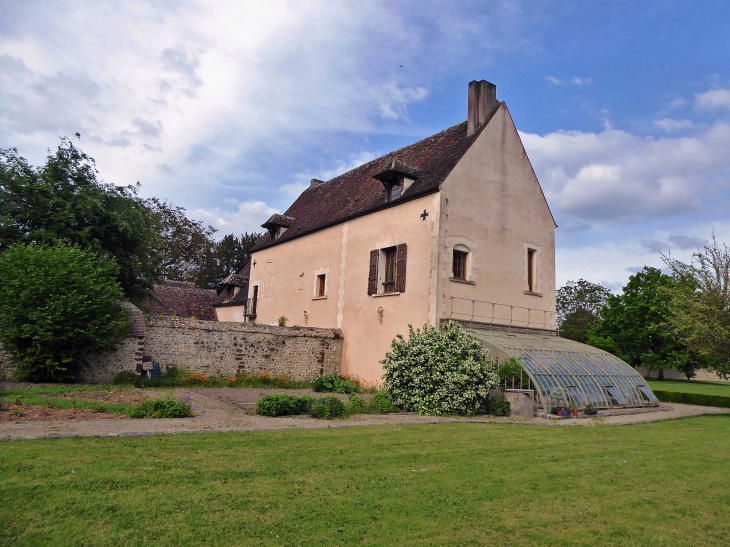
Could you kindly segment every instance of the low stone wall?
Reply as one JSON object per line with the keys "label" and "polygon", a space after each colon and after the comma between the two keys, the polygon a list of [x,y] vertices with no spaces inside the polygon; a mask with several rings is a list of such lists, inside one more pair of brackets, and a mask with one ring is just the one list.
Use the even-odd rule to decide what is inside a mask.
{"label": "low stone wall", "polygon": [[163,373],[170,367],[180,367],[199,374],[231,377],[239,373],[285,375],[297,380],[308,380],[319,374],[340,373],[342,356],[343,336],[341,330],[300,327],[280,327],[232,322],[202,321],[191,319],[166,317],[158,319],[146,319],[143,329],[138,329],[115,350],[87,356],[80,376],[83,381],[91,383],[103,383],[111,381],[118,372],[138,370],[145,356],[160,364]]}
{"label": "low stone wall", "polygon": [[319,374],[339,373],[341,369],[343,339],[342,330],[300,327],[280,327],[233,322],[198,321],[193,319],[164,318],[147,321],[144,353],[160,364],[163,370],[171,366],[184,367],[195,373],[220,376],[232,376],[238,373],[260,374],[265,372],[285,375],[298,380],[310,379]]}
{"label": "low stone wall", "polygon": [[[713,372],[701,371],[697,371],[697,373],[693,380],[700,381],[721,381],[730,382],[730,379],[726,379]],[[686,376],[682,373],[674,369],[670,368],[664,371],[664,378],[666,379],[687,380]],[[643,367],[636,367],[636,369],[644,378],[651,379],[658,379],[658,371],[650,371]]]}

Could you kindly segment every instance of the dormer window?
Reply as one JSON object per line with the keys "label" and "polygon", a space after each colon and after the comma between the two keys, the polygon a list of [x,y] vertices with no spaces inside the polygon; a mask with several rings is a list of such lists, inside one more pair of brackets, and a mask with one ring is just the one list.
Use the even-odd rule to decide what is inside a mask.
{"label": "dormer window", "polygon": [[373,177],[383,183],[385,195],[385,201],[390,202],[399,199],[408,189],[418,177],[417,169],[409,165],[404,162],[394,158],[379,171]]}
{"label": "dormer window", "polygon": [[268,231],[270,242],[273,242],[281,237],[287,229],[291,227],[295,219],[284,215],[275,214],[261,226]]}
{"label": "dormer window", "polygon": [[387,195],[387,201],[393,201],[401,196],[402,190],[402,184],[399,178],[388,184]]}

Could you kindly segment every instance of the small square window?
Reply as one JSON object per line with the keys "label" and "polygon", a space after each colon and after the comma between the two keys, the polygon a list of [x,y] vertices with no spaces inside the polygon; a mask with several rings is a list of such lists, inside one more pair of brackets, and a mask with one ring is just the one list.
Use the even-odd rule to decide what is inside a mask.
{"label": "small square window", "polygon": [[468,253],[464,251],[454,250],[453,253],[453,261],[452,268],[453,278],[459,280],[466,281],[466,271],[467,257]]}
{"label": "small square window", "polygon": [[317,297],[324,297],[325,295],[326,279],[326,274],[320,274],[318,275],[317,276]]}
{"label": "small square window", "polygon": [[388,192],[388,200],[393,201],[401,196],[401,186],[400,182],[395,182],[390,184]]}

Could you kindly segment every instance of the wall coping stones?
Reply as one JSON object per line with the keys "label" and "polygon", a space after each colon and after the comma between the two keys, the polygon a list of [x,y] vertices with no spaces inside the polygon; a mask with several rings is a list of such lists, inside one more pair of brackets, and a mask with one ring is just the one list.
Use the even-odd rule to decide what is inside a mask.
{"label": "wall coping stones", "polygon": [[145,319],[146,327],[182,328],[187,329],[194,329],[210,331],[267,334],[275,336],[322,338],[339,339],[344,338],[344,332],[340,329],[335,328],[303,327],[282,327],[252,323],[209,321],[199,320],[192,318],[178,318],[174,317],[154,318],[149,317]]}

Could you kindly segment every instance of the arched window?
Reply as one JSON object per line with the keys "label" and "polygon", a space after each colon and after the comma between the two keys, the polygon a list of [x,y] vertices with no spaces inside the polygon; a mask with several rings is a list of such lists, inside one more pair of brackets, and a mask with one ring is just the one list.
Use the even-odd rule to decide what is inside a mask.
{"label": "arched window", "polygon": [[460,281],[469,281],[471,276],[470,268],[471,264],[470,249],[466,246],[462,244],[458,244],[453,247],[452,268],[452,279]]}

